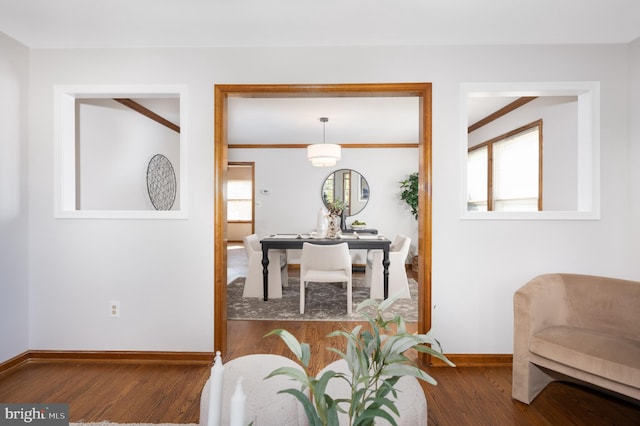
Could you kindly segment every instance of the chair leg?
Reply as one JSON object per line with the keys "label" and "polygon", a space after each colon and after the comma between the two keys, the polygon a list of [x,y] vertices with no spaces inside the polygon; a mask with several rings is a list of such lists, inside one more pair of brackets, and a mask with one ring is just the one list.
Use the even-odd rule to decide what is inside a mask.
{"label": "chair leg", "polygon": [[305,283],[301,278],[300,283],[300,314],[304,314],[305,302]]}
{"label": "chair leg", "polygon": [[368,261],[367,262],[365,268],[365,286],[371,288],[372,282],[372,268]]}
{"label": "chair leg", "polygon": [[543,389],[550,383],[557,380],[541,368],[532,363],[525,360],[521,360],[514,356],[512,380],[512,397],[529,405]]}
{"label": "chair leg", "polygon": [[283,287],[288,285],[288,264],[284,263],[286,264],[281,268],[281,283]]}
{"label": "chair leg", "polygon": [[352,314],[352,280],[350,279],[347,283],[347,312],[348,314]]}

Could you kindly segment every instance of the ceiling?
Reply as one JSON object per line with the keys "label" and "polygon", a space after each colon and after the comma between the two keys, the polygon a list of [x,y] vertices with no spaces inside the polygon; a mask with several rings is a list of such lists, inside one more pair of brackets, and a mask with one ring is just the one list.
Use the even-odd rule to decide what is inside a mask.
{"label": "ceiling", "polygon": [[348,0],[328,0],[313,3],[305,0],[0,0],[0,31],[31,48],[106,47],[190,47],[215,46],[440,45],[629,43],[640,36],[640,0]]}
{"label": "ceiling", "polygon": [[[640,0],[328,0],[318,3],[300,0],[0,0],[0,31],[31,48],[97,48],[259,46],[482,45],[629,43],[640,36]],[[415,99],[381,98],[333,99],[247,99],[230,104],[229,143],[317,143],[322,141],[321,115],[330,117],[326,127],[326,141],[337,143],[404,143],[417,141],[418,108]],[[176,108],[156,106],[157,112],[176,122]],[[492,111],[470,111],[470,123]]]}
{"label": "ceiling", "polygon": [[228,138],[230,144],[298,144],[321,143],[323,139],[323,125],[320,121],[320,117],[326,117],[330,120],[325,124],[324,134],[326,142],[342,144],[354,143],[418,143],[419,129],[419,103],[417,97],[339,98],[228,98]]}

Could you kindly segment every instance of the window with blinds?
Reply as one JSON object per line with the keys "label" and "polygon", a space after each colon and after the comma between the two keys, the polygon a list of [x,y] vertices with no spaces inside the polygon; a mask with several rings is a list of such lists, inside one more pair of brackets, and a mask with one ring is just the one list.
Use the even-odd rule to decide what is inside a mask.
{"label": "window with blinds", "polygon": [[252,221],[252,203],[253,191],[252,182],[249,180],[228,180],[227,185],[228,200],[227,203],[227,221]]}
{"label": "window with blinds", "polygon": [[540,120],[488,141],[470,149],[468,153],[467,175],[468,199],[468,211],[503,211],[507,212],[524,211],[542,211],[542,121]]}

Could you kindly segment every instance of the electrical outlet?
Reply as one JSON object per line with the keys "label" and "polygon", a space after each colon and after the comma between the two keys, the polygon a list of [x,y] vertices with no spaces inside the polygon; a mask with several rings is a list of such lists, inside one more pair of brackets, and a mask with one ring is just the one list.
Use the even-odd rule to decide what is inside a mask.
{"label": "electrical outlet", "polygon": [[109,317],[114,318],[119,318],[120,316],[120,301],[117,301],[113,300],[109,302]]}

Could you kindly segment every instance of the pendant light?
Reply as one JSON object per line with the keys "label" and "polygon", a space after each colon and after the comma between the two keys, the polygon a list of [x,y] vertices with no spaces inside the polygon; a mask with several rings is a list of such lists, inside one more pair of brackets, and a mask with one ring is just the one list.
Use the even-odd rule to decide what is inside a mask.
{"label": "pendant light", "polygon": [[328,117],[321,117],[319,121],[323,123],[323,144],[312,144],[307,146],[307,158],[314,167],[328,167],[335,166],[337,162],[341,159],[341,146],[337,144],[325,144],[325,125],[328,121]]}

